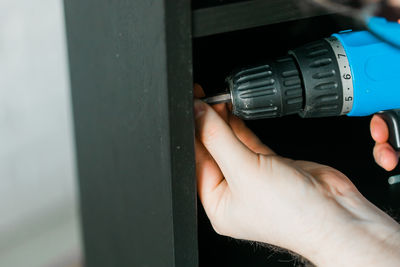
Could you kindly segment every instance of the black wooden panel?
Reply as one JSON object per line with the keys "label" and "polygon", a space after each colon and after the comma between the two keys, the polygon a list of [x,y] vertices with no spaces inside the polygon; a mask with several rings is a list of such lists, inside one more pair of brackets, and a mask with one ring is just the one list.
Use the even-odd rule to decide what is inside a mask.
{"label": "black wooden panel", "polygon": [[311,1],[299,0],[251,0],[237,3],[229,4],[194,10],[193,15],[193,31],[194,37],[201,37],[221,33],[245,29],[288,21],[296,20],[316,16],[325,15],[329,13],[328,11],[315,6],[309,3]]}
{"label": "black wooden panel", "polygon": [[141,0],[128,1],[122,0],[65,0],[65,4],[70,61],[72,93],[74,112],[83,232],[87,267],[162,266],[197,266],[197,237],[196,202],[193,139],[191,38],[190,0],[161,1]]}

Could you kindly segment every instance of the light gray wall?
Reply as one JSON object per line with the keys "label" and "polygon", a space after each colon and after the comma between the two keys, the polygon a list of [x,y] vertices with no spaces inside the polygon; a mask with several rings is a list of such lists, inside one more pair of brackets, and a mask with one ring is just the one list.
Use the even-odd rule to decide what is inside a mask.
{"label": "light gray wall", "polygon": [[68,79],[64,20],[61,0],[0,0],[0,266],[16,267],[62,266],[75,260],[80,254],[79,230],[77,216],[72,121]]}

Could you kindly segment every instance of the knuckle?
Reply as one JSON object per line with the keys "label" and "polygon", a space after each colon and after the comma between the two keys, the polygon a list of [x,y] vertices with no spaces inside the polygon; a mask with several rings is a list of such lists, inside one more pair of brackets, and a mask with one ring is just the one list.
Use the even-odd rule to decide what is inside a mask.
{"label": "knuckle", "polygon": [[272,170],[275,168],[277,164],[280,164],[281,160],[279,156],[273,155],[266,155],[258,154],[258,159],[259,165],[261,169]]}

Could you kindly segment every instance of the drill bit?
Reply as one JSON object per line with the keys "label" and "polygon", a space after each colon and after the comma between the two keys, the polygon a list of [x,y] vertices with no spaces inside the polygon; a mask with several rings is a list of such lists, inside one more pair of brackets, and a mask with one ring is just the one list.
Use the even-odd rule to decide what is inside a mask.
{"label": "drill bit", "polygon": [[202,98],[202,101],[210,105],[213,105],[222,103],[226,103],[231,102],[231,97],[230,93],[225,93],[217,95],[210,97]]}

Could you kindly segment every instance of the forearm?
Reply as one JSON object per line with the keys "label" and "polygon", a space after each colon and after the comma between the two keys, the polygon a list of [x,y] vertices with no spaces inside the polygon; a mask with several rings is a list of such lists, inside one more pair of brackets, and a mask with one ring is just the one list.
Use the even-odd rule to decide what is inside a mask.
{"label": "forearm", "polygon": [[318,266],[400,266],[400,225],[394,222],[385,224],[375,222],[355,221],[350,224],[341,226],[338,225],[337,230],[326,236],[325,240],[319,246],[315,246],[313,250],[309,251],[305,256]]}

